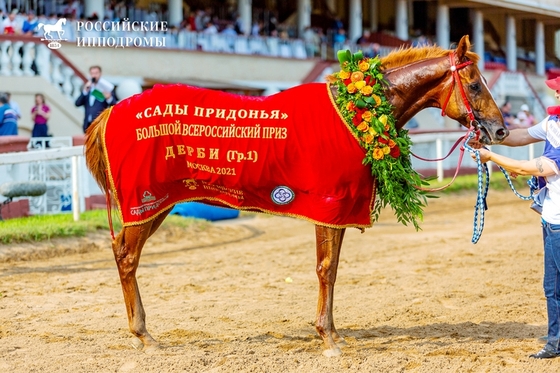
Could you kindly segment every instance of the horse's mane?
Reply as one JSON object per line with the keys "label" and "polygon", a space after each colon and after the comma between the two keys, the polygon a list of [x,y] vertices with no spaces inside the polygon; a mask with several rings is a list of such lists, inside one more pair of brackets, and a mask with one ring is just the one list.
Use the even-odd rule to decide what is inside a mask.
{"label": "horse's mane", "polygon": [[[390,69],[406,65],[416,61],[447,56],[451,51],[442,48],[438,46],[428,46],[424,47],[403,47],[393,51],[381,59],[383,69]],[[480,57],[475,53],[471,51],[467,51],[466,56],[471,61],[476,64]]]}

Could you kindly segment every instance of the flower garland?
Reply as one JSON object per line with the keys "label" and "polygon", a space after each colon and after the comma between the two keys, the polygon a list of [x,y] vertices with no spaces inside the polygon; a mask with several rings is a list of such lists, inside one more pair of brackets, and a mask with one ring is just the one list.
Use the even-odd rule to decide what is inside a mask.
{"label": "flower garland", "polygon": [[337,52],[341,67],[340,71],[327,77],[328,82],[337,86],[338,92],[336,103],[340,112],[348,125],[359,140],[360,144],[367,152],[363,163],[371,165],[373,175],[376,179],[377,196],[373,211],[373,217],[376,222],[382,208],[389,204],[395,213],[397,220],[405,225],[412,223],[417,230],[423,217],[423,208],[426,204],[426,194],[417,188],[423,183],[419,175],[412,167],[410,159],[410,148],[412,144],[407,130],[396,130],[396,120],[392,113],[392,106],[387,100],[384,94],[386,83],[381,72],[381,62],[379,58],[364,58],[362,52],[352,53],[347,50]]}

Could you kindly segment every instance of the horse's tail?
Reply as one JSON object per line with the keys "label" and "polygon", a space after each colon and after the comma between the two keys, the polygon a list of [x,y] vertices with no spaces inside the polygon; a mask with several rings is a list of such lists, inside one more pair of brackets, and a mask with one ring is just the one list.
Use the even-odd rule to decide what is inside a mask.
{"label": "horse's tail", "polygon": [[85,156],[86,164],[92,175],[106,196],[108,194],[110,189],[107,183],[107,177],[106,173],[107,167],[102,138],[105,129],[111,112],[112,108],[108,108],[101,113],[88,128],[86,132],[85,149]]}

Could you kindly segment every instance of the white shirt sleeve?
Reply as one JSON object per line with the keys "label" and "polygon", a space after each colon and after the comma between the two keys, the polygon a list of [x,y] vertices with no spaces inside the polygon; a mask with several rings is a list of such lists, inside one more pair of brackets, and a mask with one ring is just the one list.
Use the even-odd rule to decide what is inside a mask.
{"label": "white shirt sleeve", "polygon": [[546,136],[547,124],[550,117],[551,116],[548,116],[545,118],[539,123],[533,126],[528,128],[528,131],[529,135],[536,139],[542,140],[546,140]]}

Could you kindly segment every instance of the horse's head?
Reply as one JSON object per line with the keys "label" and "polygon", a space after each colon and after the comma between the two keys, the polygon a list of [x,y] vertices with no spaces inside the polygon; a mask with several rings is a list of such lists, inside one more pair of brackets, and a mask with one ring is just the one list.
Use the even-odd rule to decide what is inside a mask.
{"label": "horse's head", "polygon": [[491,94],[485,79],[481,74],[477,66],[478,56],[470,51],[470,42],[468,36],[464,36],[460,41],[456,50],[450,53],[448,62],[449,70],[447,76],[448,82],[442,95],[440,103],[443,112],[469,129],[471,126],[480,131],[479,141],[487,145],[500,143],[508,136],[509,132],[505,127],[502,114]]}

